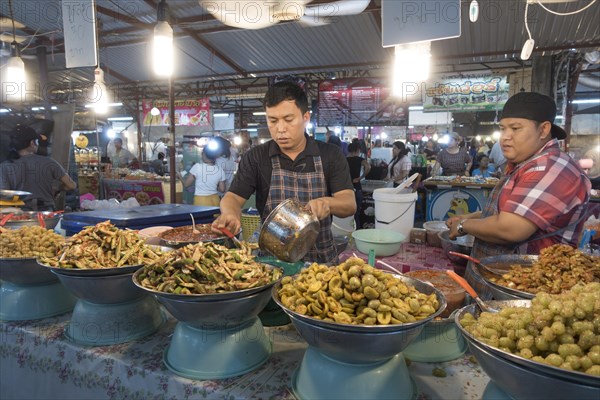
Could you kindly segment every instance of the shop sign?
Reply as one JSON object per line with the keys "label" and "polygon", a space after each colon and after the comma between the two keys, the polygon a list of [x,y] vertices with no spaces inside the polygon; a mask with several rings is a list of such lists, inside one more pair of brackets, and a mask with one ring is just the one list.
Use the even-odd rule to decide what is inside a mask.
{"label": "shop sign", "polygon": [[443,76],[432,79],[427,84],[425,92],[424,112],[455,111],[490,111],[501,110],[509,97],[509,86],[506,76],[487,74],[462,74],[451,76]]}
{"label": "shop sign", "polygon": [[113,198],[119,201],[124,201],[134,196],[140,205],[164,204],[164,195],[161,181],[136,181],[124,179],[125,180],[105,179],[103,181],[103,187],[106,199],[110,199]]}
{"label": "shop sign", "polygon": [[401,102],[396,98],[390,95],[389,85],[383,79],[373,78],[358,78],[350,79],[323,80],[319,83],[317,104],[318,108],[317,121],[318,126],[362,126],[366,125],[377,126],[399,126],[406,125],[407,119],[407,104]]}
{"label": "shop sign", "polygon": [[[203,98],[199,99],[195,99],[175,100],[175,125],[184,126],[210,127],[210,103],[209,98]],[[170,126],[169,111],[169,100],[142,100],[142,124],[145,126]],[[152,115],[151,111],[155,106],[159,111],[159,115]]]}

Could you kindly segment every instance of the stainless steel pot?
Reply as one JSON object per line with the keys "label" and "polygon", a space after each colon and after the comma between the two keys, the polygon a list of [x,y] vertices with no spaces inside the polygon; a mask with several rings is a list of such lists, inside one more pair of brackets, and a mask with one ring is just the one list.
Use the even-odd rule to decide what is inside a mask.
{"label": "stainless steel pot", "polygon": [[261,249],[267,251],[282,261],[291,262],[296,262],[302,259],[314,245],[318,236],[320,227],[319,220],[311,212],[307,210],[297,201],[293,199],[288,199],[281,203],[270,213],[261,227],[259,239],[259,245]]}

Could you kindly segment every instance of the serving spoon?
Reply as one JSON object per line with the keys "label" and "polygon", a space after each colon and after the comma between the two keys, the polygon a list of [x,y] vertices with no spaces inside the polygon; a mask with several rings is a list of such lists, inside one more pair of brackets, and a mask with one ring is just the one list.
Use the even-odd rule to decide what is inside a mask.
{"label": "serving spoon", "polygon": [[486,304],[478,295],[469,283],[465,279],[461,277],[452,270],[446,270],[446,273],[464,289],[474,300],[480,309],[485,312],[495,313],[499,312],[499,310]]}
{"label": "serving spoon", "polygon": [[192,213],[188,214],[191,216],[192,222],[192,232],[195,234],[199,234],[200,232],[200,231],[196,229],[194,217]]}
{"label": "serving spoon", "polygon": [[449,254],[463,258],[473,262],[485,270],[496,275],[497,275],[501,276],[507,272],[506,270],[500,270],[493,268],[481,263],[481,261],[475,258],[465,254],[452,251],[448,251],[448,255]]}
{"label": "serving spoon", "polygon": [[243,247],[242,244],[238,238],[233,235],[231,231],[230,231],[226,228],[222,227],[224,228],[217,228],[220,229],[222,233],[224,233],[227,237],[231,239],[238,248],[242,248]]}

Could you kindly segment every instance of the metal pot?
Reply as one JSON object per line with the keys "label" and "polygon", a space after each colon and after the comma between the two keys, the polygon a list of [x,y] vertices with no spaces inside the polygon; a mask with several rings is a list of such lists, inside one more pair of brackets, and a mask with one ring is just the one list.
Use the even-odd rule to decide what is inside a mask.
{"label": "metal pot", "polygon": [[320,225],[319,220],[309,211],[296,200],[292,199],[287,199],[272,210],[261,227],[259,239],[259,245],[261,249],[267,251],[279,259],[288,262],[296,262],[302,259],[315,244],[319,233]]}

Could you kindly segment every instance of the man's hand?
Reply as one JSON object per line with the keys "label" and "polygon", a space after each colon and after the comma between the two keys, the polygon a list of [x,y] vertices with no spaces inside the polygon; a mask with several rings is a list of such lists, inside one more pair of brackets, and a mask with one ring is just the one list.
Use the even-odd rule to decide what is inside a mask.
{"label": "man's hand", "polygon": [[331,212],[329,202],[326,198],[318,198],[312,200],[308,202],[307,206],[317,218],[318,220],[322,220],[330,216]]}
{"label": "man's hand", "polygon": [[211,227],[213,231],[222,234],[221,228],[226,228],[235,235],[239,233],[241,226],[240,216],[233,214],[225,214],[225,213],[218,216],[212,224]]}

